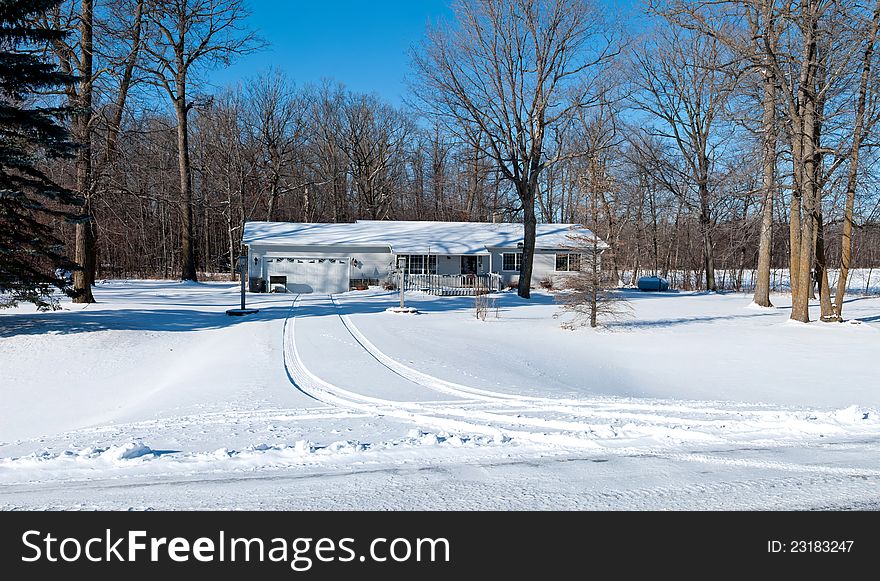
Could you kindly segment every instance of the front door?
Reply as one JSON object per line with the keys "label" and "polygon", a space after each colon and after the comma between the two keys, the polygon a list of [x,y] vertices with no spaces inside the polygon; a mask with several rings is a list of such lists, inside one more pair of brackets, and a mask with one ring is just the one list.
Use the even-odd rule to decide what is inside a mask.
{"label": "front door", "polygon": [[477,258],[476,256],[461,256],[461,274],[470,275],[477,274],[478,271]]}

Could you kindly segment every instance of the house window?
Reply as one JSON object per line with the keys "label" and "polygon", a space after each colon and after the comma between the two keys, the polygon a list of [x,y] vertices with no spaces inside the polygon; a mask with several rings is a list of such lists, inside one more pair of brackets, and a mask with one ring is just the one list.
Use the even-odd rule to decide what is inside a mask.
{"label": "house window", "polygon": [[470,275],[477,274],[482,266],[482,257],[470,256],[460,256],[460,274]]}
{"label": "house window", "polygon": [[581,254],[556,254],[556,272],[572,272],[581,270],[582,256]]}
{"label": "house window", "polygon": [[519,271],[521,267],[522,253],[502,253],[502,271]]}
{"label": "house window", "polygon": [[436,274],[437,270],[437,255],[405,255],[406,261],[406,272],[409,274]]}

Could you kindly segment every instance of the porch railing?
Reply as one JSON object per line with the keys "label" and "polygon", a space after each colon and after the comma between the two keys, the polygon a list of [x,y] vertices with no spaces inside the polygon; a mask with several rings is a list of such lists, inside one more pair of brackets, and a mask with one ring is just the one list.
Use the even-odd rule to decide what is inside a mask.
{"label": "porch railing", "polygon": [[493,273],[488,274],[448,275],[424,274],[406,274],[404,278],[405,290],[415,290],[442,296],[473,296],[503,290],[503,280],[500,275]]}

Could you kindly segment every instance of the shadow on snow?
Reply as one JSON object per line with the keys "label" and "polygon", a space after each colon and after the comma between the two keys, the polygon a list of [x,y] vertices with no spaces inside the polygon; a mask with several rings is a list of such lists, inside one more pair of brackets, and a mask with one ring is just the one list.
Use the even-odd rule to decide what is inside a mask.
{"label": "shadow on snow", "polygon": [[[220,329],[250,322],[278,320],[289,316],[294,297],[290,295],[288,300],[275,297],[267,304],[264,295],[248,295],[248,305],[261,309],[258,314],[246,317],[228,317],[210,297],[158,296],[154,294],[149,302],[137,308],[102,308],[40,313],[16,313],[0,314],[0,338],[22,335],[51,334],[72,334],[110,330],[168,332],[187,332]],[[325,296],[304,295],[296,310],[297,316],[312,317],[381,313],[397,303],[397,292],[391,291],[364,295],[347,294],[339,298],[335,307]],[[628,319],[610,323],[605,326],[621,328],[659,328],[711,322],[770,317],[789,306],[766,311],[642,320]],[[474,296],[437,297],[412,293],[407,293],[406,302],[424,314],[473,311]],[[516,319],[516,310],[534,305],[549,306],[556,304],[553,295],[535,292],[530,299],[522,299],[512,292],[492,294],[499,309],[509,317]],[[627,289],[619,292],[629,301],[670,299],[685,296],[700,296],[707,293],[647,293]],[[864,322],[880,322],[880,315],[857,317]],[[867,299],[863,297],[853,297],[844,302],[849,303]],[[205,310],[205,306],[212,306],[214,310]],[[167,298],[171,304],[161,301]]]}

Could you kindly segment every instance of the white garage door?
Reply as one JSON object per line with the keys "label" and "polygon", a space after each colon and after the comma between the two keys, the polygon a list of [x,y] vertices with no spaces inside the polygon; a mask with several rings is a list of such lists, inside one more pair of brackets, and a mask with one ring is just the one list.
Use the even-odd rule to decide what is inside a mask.
{"label": "white garage door", "polygon": [[272,277],[286,277],[286,285],[288,292],[297,293],[315,293],[326,294],[347,292],[349,288],[350,270],[350,260],[346,258],[283,257],[266,259],[267,278],[271,288]]}

